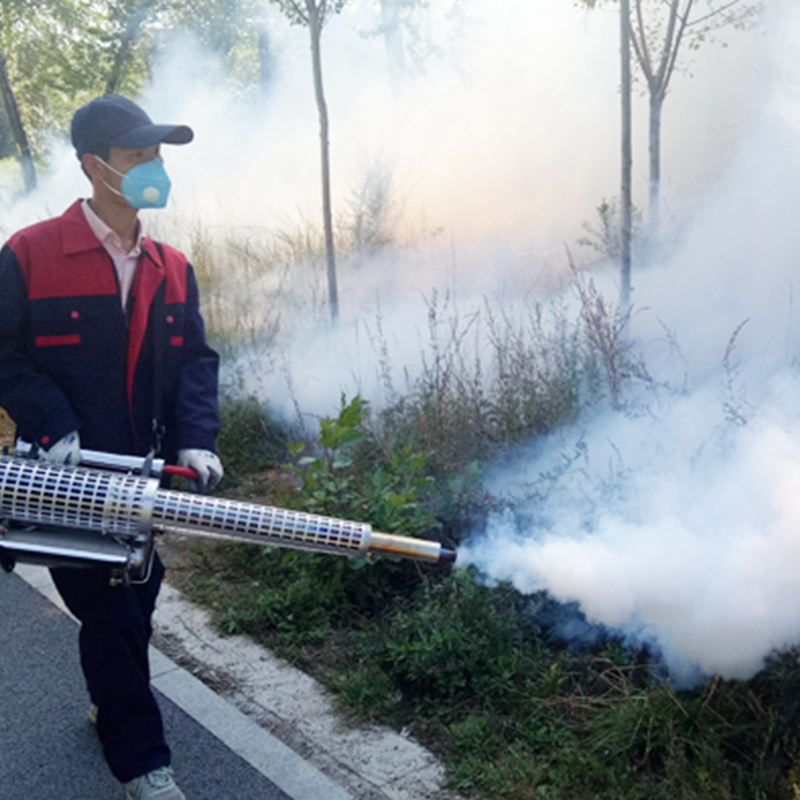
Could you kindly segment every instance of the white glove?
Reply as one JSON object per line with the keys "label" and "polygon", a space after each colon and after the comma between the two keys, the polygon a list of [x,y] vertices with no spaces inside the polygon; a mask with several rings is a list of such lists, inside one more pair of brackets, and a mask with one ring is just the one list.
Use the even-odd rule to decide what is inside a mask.
{"label": "white glove", "polygon": [[199,482],[199,490],[203,492],[213,489],[223,477],[224,471],[221,463],[218,457],[210,451],[197,449],[178,450],[178,466],[193,468],[198,475],[198,481],[189,481],[190,489],[197,491],[197,485]]}
{"label": "white glove", "polygon": [[80,439],[78,431],[73,431],[59,440],[46,450],[39,448],[38,455],[39,459],[56,465],[75,466],[81,462]]}

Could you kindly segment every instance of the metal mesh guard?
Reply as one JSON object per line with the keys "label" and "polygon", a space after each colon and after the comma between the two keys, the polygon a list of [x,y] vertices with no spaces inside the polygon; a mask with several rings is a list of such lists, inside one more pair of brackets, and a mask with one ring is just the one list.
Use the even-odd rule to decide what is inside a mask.
{"label": "metal mesh guard", "polygon": [[107,534],[126,536],[139,536],[147,525],[150,509],[144,500],[149,484],[147,479],[102,471],[66,468],[26,459],[0,457],[0,518],[32,523],[95,531]]}
{"label": "metal mesh guard", "polygon": [[372,527],[367,524],[326,517],[272,507],[163,490],[158,490],[155,496],[152,521],[155,527],[185,529],[229,539],[320,551],[366,555]]}

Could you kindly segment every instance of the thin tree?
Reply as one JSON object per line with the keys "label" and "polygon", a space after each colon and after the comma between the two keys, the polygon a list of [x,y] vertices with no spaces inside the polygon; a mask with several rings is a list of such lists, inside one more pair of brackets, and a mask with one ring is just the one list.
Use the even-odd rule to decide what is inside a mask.
{"label": "thin tree", "polygon": [[[656,238],[660,228],[661,163],[661,130],[663,106],[683,48],[687,46],[693,50],[712,37],[713,32],[727,26],[745,28],[760,10],[763,4],[749,0],[686,0],[630,0],[630,40],[636,60],[646,83],[649,99],[649,207],[648,226],[651,239]],[[586,5],[593,8],[605,0],[581,0]]]}
{"label": "thin tree", "polygon": [[15,95],[9,77],[5,54],[0,48],[0,88],[6,113],[17,149],[26,192],[30,192],[36,188],[37,182],[35,167],[25,128],[21,119]]}
{"label": "thin tree", "polygon": [[131,58],[131,52],[137,41],[148,16],[152,13],[154,4],[153,0],[134,0],[130,2],[115,5],[110,8],[109,20],[117,29],[112,44],[115,50],[114,56],[105,87],[105,94],[117,93]]}
{"label": "thin tree", "polygon": [[319,119],[323,212],[323,216],[327,271],[330,311],[332,320],[337,321],[339,314],[339,310],[333,230],[330,182],[329,131],[328,115],[323,86],[321,58],[321,38],[322,30],[327,20],[342,9],[347,0],[270,0],[278,5],[292,24],[299,24],[308,27],[310,33],[314,87]]}
{"label": "thin tree", "polygon": [[24,26],[27,12],[25,3],[20,0],[0,0],[0,33],[4,34],[0,43],[0,89],[6,114],[15,144],[17,157],[20,164],[26,193],[32,191],[37,185],[36,171],[30,144],[20,112],[16,94],[9,71],[9,47],[13,47],[20,25]]}
{"label": "thin tree", "polygon": [[701,4],[696,0],[659,0],[659,5],[666,6],[666,19],[655,20],[651,14],[648,18],[643,9],[646,0],[634,0],[633,10],[635,14],[631,39],[637,62],[647,83],[649,98],[649,224],[651,235],[657,236],[660,226],[661,144],[662,110],[682,46],[687,43],[695,49],[716,29],[729,25],[741,27],[759,10],[760,4],[736,0],[719,3],[708,0],[704,10],[698,10]]}
{"label": "thin tree", "polygon": [[632,221],[632,120],[631,97],[632,90],[630,28],[630,0],[620,0],[620,45],[621,67],[621,243],[621,287],[620,306],[623,317],[627,319],[630,312]]}

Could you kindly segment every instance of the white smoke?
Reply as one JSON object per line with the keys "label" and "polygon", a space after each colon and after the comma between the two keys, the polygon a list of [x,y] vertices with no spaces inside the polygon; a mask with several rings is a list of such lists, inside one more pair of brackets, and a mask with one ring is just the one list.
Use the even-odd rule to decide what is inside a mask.
{"label": "white smoke", "polygon": [[[729,172],[709,193],[677,252],[663,264],[635,275],[633,334],[654,378],[676,388],[654,389],[632,414],[612,413],[584,421],[493,472],[489,484],[494,494],[517,499],[516,512],[496,515],[460,554],[461,564],[474,563],[492,580],[511,580],[523,593],[544,590],[559,601],[577,603],[589,621],[612,627],[635,640],[655,644],[675,678],[682,683],[717,673],[727,678],[749,678],[761,668],[768,654],[800,643],[800,379],[793,289],[800,267],[800,68],[800,10],[787,4],[774,7],[763,28],[763,83],[752,123]],[[681,356],[666,341],[677,341]]]}
{"label": "white smoke", "polygon": [[[688,209],[702,208],[679,253],[667,264],[636,275],[634,332],[654,375],[681,387],[686,369],[689,394],[653,393],[648,413],[634,418],[611,414],[537,444],[533,453],[491,477],[491,492],[521,497],[548,486],[545,498],[491,522],[487,534],[459,555],[495,579],[510,578],[524,591],[546,589],[557,599],[578,601],[589,618],[658,640],[674,673],[752,674],[769,651],[800,640],[800,569],[796,570],[798,456],[796,351],[792,288],[800,247],[796,218],[800,129],[797,65],[799,14],[790,8],[761,33],[729,34],[730,48],[703,47],[696,57],[693,80],[677,74],[665,107],[663,172],[667,221],[684,220]],[[567,0],[475,0],[468,4],[477,23],[398,98],[391,91],[379,40],[358,34],[378,22],[354,1],[325,28],[323,48],[336,208],[351,189],[364,157],[383,153],[395,166],[407,246],[341,274],[342,323],[334,335],[320,335],[309,315],[278,356],[291,374],[288,384],[274,364],[248,364],[250,385],[276,405],[324,414],[335,412],[341,391],[373,397],[380,383],[377,320],[381,319],[390,363],[397,376],[417,361],[426,330],[425,296],[439,286],[466,300],[503,289],[518,297],[536,288],[603,198],[615,195],[618,184],[618,55],[616,9],[583,12]],[[205,56],[175,44],[141,101],[156,121],[192,124],[197,138],[190,146],[164,148],[174,187],[170,210],[145,218],[162,221],[167,239],[182,247],[186,219],[195,217],[208,234],[277,229],[298,213],[319,220],[318,132],[306,32],[274,16],[271,28],[279,73],[266,102],[233,98]],[[62,143],[36,194],[2,211],[2,234],[61,211],[89,187],[68,147]],[[646,164],[645,97],[636,97],[636,165]],[[661,322],[673,331],[685,359],[671,362]],[[738,147],[738,157],[712,193],[697,191],[729,164]],[[725,372],[721,367],[732,334],[747,319]],[[644,205],[646,171],[636,167],[637,204]],[[419,234],[442,230],[432,246],[415,244]],[[754,69],[751,49],[761,36],[763,58]],[[296,321],[308,310],[286,307],[279,313]],[[563,455],[580,456],[565,473]],[[564,473],[555,486],[541,475]],[[748,136],[741,142],[743,120],[749,113]],[[259,299],[258,278],[246,286]]]}

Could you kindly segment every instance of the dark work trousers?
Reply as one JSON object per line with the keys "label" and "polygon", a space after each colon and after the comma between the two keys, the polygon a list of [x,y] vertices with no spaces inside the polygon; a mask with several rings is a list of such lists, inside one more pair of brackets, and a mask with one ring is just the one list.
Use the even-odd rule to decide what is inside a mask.
{"label": "dark work trousers", "polygon": [[117,780],[126,782],[171,763],[170,751],[165,742],[161,714],[150,686],[148,646],[152,631],[151,618],[164,572],[160,559],[155,555],[152,573],[148,583],[125,586],[110,586],[108,569],[53,568],[51,572],[54,582],[66,605],[81,623],[79,641],[81,662],[91,701],[98,707],[97,730],[110,770]]}

